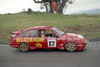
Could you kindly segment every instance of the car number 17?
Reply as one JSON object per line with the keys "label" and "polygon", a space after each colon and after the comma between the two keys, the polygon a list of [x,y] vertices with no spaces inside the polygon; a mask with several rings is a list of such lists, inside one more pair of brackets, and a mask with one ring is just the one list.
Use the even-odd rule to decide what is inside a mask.
{"label": "car number 17", "polygon": [[56,40],[48,40],[48,47],[56,47]]}

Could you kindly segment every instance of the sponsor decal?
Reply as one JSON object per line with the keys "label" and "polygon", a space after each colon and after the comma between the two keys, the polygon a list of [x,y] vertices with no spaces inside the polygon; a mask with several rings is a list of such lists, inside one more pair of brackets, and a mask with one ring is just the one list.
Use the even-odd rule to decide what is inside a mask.
{"label": "sponsor decal", "polygon": [[16,42],[20,42],[20,38],[18,38],[17,37]]}
{"label": "sponsor decal", "polygon": [[78,38],[67,38],[67,40],[81,40]]}
{"label": "sponsor decal", "polygon": [[44,39],[46,38],[18,38],[17,37],[16,42],[44,42]]}
{"label": "sponsor decal", "polygon": [[36,43],[35,46],[38,47],[42,47],[42,44],[40,43]]}

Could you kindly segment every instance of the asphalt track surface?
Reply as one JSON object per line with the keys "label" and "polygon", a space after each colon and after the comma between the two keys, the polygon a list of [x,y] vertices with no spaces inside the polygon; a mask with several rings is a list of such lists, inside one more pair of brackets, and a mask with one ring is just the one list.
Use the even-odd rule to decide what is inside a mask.
{"label": "asphalt track surface", "polygon": [[19,51],[18,49],[9,47],[8,45],[4,44],[0,44],[0,67],[100,67],[100,42],[88,42],[87,47],[86,45],[86,50],[82,51],[70,52],[58,50],[37,50],[33,51],[25,52],[24,53]]}

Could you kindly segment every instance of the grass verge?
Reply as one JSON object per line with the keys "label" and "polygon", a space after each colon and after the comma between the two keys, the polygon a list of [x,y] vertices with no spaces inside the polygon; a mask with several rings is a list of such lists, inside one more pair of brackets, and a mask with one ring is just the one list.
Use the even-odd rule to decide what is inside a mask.
{"label": "grass verge", "polygon": [[44,13],[36,12],[38,13],[33,12],[32,14],[27,14],[26,12],[23,12],[14,14],[9,15],[7,14],[1,15],[0,13],[0,43],[9,43],[10,39],[10,33],[9,33],[10,31],[19,30],[26,29],[30,27],[39,26],[54,26],[64,31],[65,32],[72,33],[76,33],[81,34],[88,39],[99,37],[100,37],[100,15],[88,15],[84,14],[80,15],[61,15],[49,13]]}

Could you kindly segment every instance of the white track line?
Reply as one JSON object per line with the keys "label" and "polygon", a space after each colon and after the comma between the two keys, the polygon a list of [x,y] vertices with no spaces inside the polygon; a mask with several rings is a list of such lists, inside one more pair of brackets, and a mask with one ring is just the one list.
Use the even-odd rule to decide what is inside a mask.
{"label": "white track line", "polygon": [[1,46],[10,46],[8,45],[0,45]]}

